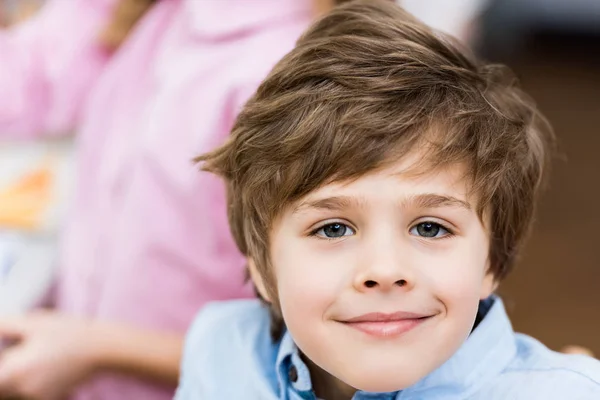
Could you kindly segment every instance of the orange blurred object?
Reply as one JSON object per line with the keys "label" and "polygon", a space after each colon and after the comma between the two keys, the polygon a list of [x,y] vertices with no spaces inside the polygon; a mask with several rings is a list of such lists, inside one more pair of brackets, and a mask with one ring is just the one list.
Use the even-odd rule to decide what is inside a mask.
{"label": "orange blurred object", "polygon": [[28,174],[12,185],[0,192],[0,226],[11,228],[32,230],[40,226],[44,212],[47,210],[51,195],[52,177],[51,166],[45,165]]}

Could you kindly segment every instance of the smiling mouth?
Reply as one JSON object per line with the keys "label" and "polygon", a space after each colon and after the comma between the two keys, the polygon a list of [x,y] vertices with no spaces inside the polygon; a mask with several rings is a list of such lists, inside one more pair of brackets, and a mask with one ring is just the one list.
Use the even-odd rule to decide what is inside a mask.
{"label": "smiling mouth", "polygon": [[404,334],[419,326],[434,317],[433,315],[423,316],[399,316],[380,314],[371,314],[345,321],[338,321],[349,327],[362,332],[370,336],[381,338],[390,338],[399,336]]}

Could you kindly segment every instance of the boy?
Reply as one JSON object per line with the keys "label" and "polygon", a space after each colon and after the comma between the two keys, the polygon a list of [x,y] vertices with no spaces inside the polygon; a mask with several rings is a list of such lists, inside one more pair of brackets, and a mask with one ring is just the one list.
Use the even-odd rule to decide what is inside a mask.
{"label": "boy", "polygon": [[514,264],[532,221],[534,206],[553,146],[553,135],[545,120],[503,67],[480,64],[387,0],[354,1],[331,12],[304,34],[293,51],[278,64],[239,116],[227,145],[199,158],[205,169],[222,175],[228,183],[230,224],[238,246],[249,259],[250,275],[265,304],[249,300],[215,304],[203,309],[188,337],[178,399],[483,399],[600,399],[600,363],[588,357],[556,354],[533,339],[513,332],[501,300],[492,293]]}

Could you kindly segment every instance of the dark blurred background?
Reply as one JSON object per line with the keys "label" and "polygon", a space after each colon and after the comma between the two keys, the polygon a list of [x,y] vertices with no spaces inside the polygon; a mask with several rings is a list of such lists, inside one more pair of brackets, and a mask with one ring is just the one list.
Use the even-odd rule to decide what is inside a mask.
{"label": "dark blurred background", "polygon": [[498,0],[491,2],[482,17],[476,49],[488,59],[509,64],[517,74],[526,90],[533,96],[554,127],[560,143],[561,158],[555,160],[549,189],[543,197],[535,229],[520,263],[501,289],[516,329],[534,336],[553,348],[558,349],[565,345],[575,343],[589,347],[599,356],[600,350],[600,162],[600,0],[559,1],[555,0]]}

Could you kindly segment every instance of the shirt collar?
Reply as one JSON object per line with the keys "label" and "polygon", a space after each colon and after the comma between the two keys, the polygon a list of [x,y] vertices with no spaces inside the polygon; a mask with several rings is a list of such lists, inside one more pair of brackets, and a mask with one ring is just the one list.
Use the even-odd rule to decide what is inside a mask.
{"label": "shirt collar", "polygon": [[[301,358],[300,353],[289,332],[286,332],[283,337],[280,343],[279,350],[276,361],[276,367],[278,375],[279,386],[282,392],[279,398],[287,398],[284,394],[290,384],[296,391],[309,395],[312,391],[312,386],[310,376],[310,372],[308,368]],[[292,379],[291,375],[296,375]]]}
{"label": "shirt collar", "polygon": [[220,38],[238,34],[258,28],[270,23],[285,24],[297,18],[308,19],[312,17],[312,0],[201,0],[183,0],[185,15],[189,17],[189,23],[196,34],[210,38]]}
{"label": "shirt collar", "polygon": [[[489,308],[485,316],[456,353],[440,367],[409,388],[402,391],[402,399],[422,399],[439,393],[450,394],[458,394],[465,398],[501,372],[516,355],[516,347],[513,330],[501,299],[495,295],[480,303],[480,311],[484,311]],[[281,390],[285,391],[290,384],[301,394],[312,392],[309,370],[300,358],[298,349],[290,334],[286,332],[280,343],[276,364]],[[295,382],[290,381],[290,372],[294,368],[294,372]],[[302,398],[311,398],[307,396]]]}

